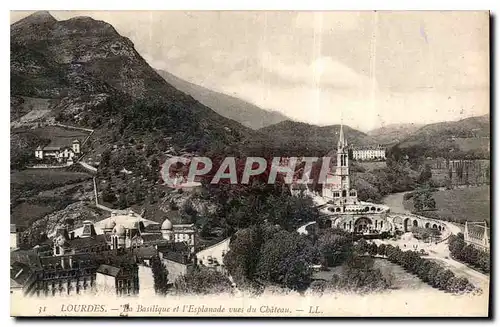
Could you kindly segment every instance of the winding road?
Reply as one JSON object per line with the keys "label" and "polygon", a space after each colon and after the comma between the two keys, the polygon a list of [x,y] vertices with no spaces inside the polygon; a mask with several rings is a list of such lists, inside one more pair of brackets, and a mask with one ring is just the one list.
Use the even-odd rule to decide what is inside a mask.
{"label": "winding road", "polygon": [[[450,254],[447,242],[443,242],[436,244],[425,244],[414,239],[412,240],[403,241],[404,243],[408,243],[408,249],[412,249],[411,243],[419,242],[418,243],[419,248],[424,248],[430,254],[427,258],[439,261],[452,271],[457,275],[466,277],[478,286],[485,290],[489,287],[489,276],[473,269],[462,263],[450,258]],[[383,199],[384,204],[390,206],[392,212],[406,214],[412,214],[409,210],[405,209],[403,204],[405,191],[400,193],[394,193],[387,196]],[[460,227],[450,222],[443,222],[447,225],[447,229],[451,234],[455,235],[463,231]]]}

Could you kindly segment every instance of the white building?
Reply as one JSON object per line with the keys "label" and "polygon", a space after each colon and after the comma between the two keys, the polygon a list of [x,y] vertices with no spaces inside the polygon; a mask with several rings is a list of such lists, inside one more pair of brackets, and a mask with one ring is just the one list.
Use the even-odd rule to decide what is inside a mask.
{"label": "white building", "polygon": [[65,162],[74,159],[72,158],[81,153],[80,142],[79,140],[74,140],[71,147],[69,146],[51,146],[43,147],[39,146],[35,151],[35,158],[40,160],[53,159],[59,162]]}
{"label": "white building", "polygon": [[10,227],[10,250],[17,249],[19,245],[19,234],[17,228],[15,224],[11,224]]}
{"label": "white building", "polygon": [[196,253],[196,259],[198,265],[217,269],[215,270],[224,271],[224,266],[223,259],[225,255],[229,252],[229,248],[230,238],[227,238],[223,240],[200,251]]}
{"label": "white building", "polygon": [[486,224],[486,222],[467,222],[466,220],[465,225],[464,236],[464,240],[467,245],[471,245],[478,249],[482,251],[489,252],[490,250],[490,246],[489,229]]}
{"label": "white building", "polygon": [[364,161],[379,160],[385,160],[386,158],[386,149],[381,146],[376,146],[378,147],[365,148],[353,149],[352,154],[354,160]]}

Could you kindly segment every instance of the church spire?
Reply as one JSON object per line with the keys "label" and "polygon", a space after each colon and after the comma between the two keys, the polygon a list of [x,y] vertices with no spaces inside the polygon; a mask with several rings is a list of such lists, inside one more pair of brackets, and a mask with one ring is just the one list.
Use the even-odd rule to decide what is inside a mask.
{"label": "church spire", "polygon": [[345,140],[343,129],[343,122],[341,122],[340,129],[338,144],[339,149],[340,148],[344,148],[347,144]]}

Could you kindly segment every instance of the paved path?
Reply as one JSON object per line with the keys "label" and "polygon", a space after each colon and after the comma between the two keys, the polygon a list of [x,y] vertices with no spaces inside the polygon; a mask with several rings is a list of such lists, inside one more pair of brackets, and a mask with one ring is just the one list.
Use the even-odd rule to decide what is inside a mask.
{"label": "paved path", "polygon": [[[383,203],[391,208],[391,212],[395,213],[408,214],[413,214],[408,210],[404,206],[403,201],[404,203],[404,195],[410,192],[401,192],[399,193],[395,193],[387,195],[383,200]],[[445,224],[447,228],[445,229],[451,233],[455,235],[463,231],[460,227],[450,222],[440,221]]]}
{"label": "paved path", "polygon": [[307,226],[317,223],[314,221],[308,223],[304,225],[303,225],[297,229],[297,232],[300,234],[308,235],[308,231],[306,229]]}
{"label": "paved path", "polygon": [[[489,287],[489,276],[481,273],[471,268],[466,265],[451,258],[448,246],[448,242],[441,242],[437,244],[433,243],[425,243],[418,240],[414,239],[411,233],[405,233],[399,241],[383,241],[383,243],[395,245],[399,246],[403,250],[412,250],[416,246],[418,250],[423,249],[430,254],[427,258],[437,260],[441,262],[457,275],[466,277],[474,284],[485,290]],[[404,192],[387,195],[384,199],[384,203],[390,206],[392,212],[406,214],[410,214],[409,210],[405,209],[403,204],[405,191]],[[450,233],[455,235],[463,231],[460,227],[450,222],[443,221]],[[380,240],[376,243],[382,243]]]}
{"label": "paved path", "polygon": [[78,161],[79,164],[84,168],[88,170],[93,173],[97,173],[97,168],[94,167],[82,161]]}

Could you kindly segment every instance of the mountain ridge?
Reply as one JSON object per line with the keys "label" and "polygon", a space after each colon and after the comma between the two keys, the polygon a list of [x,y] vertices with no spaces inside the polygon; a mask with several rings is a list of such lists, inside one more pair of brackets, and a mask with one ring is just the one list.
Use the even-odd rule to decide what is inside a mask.
{"label": "mountain ridge", "polygon": [[211,108],[222,116],[239,122],[243,125],[255,130],[290,119],[290,118],[278,112],[260,108],[253,104],[236,97],[209,89],[191,82],[185,80],[169,72],[162,70],[157,70],[160,76],[173,86],[191,96],[201,103]]}

